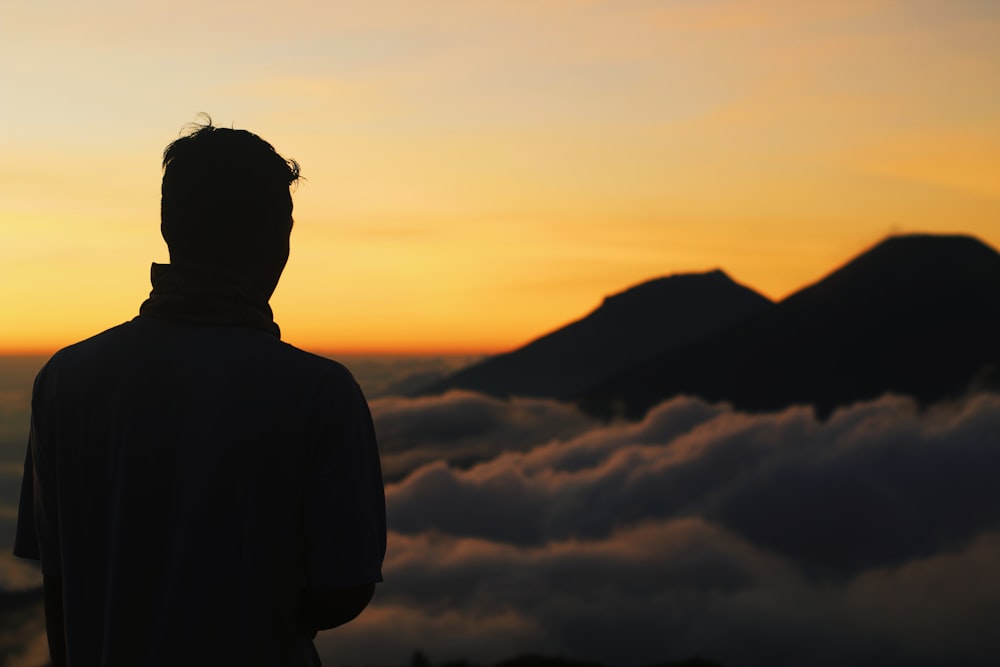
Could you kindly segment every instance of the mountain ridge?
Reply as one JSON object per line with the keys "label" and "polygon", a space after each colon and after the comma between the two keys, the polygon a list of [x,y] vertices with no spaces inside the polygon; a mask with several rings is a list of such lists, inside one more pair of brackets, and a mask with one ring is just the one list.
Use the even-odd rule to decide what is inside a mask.
{"label": "mountain ridge", "polygon": [[890,393],[906,394],[925,404],[980,389],[1000,390],[1000,262],[1000,252],[970,235],[911,234],[890,236],[858,253],[820,278],[775,303],[718,270],[657,277],[604,297],[591,312],[510,352],[482,360],[414,393],[424,394],[464,388],[503,398],[516,395],[571,400],[590,414],[607,417],[619,414],[638,419],[652,406],[677,394],[695,395],[709,401],[726,401],[743,410],[778,410],[793,404],[812,404],[822,417],[840,406]]}
{"label": "mountain ridge", "polygon": [[744,410],[774,410],[796,403],[813,404],[822,416],[838,406],[892,392],[910,395],[924,403],[954,397],[978,387],[1000,389],[1000,264],[1000,253],[971,236],[917,234],[890,237],[872,246],[816,282],[802,288],[755,317],[605,379],[574,398],[586,411],[607,416],[622,407],[628,417],[637,418],[656,403],[678,394],[696,395],[711,401],[727,401]]}
{"label": "mountain ridge", "polygon": [[713,331],[720,330],[773,304],[770,300],[749,288],[737,283],[720,269],[701,273],[685,273],[651,279],[604,297],[600,305],[584,316],[537,338],[510,352],[494,356],[459,371],[425,388],[421,393],[436,393],[454,389],[466,389],[500,397],[515,395],[566,399],[619,370],[661,353],[665,350],[700,338]]}

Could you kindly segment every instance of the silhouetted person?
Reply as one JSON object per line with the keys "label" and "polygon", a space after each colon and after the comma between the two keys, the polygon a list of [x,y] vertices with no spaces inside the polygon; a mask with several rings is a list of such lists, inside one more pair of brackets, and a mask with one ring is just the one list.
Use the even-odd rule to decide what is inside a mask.
{"label": "silhouetted person", "polygon": [[76,666],[318,665],[312,641],[316,631],[350,621],[366,606],[380,577],[385,545],[384,495],[370,412],[358,385],[343,366],[281,342],[268,302],[288,258],[292,216],[291,186],[298,178],[298,165],[281,157],[267,142],[247,131],[212,127],[210,123],[168,145],[163,162],[161,229],[172,263],[152,266],[153,291],[135,319],[57,352],[36,377],[32,402],[32,424],[19,512],[15,555],[40,560],[44,578],[47,628],[54,663]]}

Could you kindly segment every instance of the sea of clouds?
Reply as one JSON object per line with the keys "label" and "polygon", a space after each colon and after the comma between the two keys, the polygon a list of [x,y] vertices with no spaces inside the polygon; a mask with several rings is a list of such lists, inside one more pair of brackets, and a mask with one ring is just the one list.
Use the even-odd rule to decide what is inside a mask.
{"label": "sea of clouds", "polygon": [[[887,396],[841,409],[823,421],[806,405],[766,414],[750,414],[683,396],[658,405],[641,422],[598,422],[565,403],[533,399],[498,400],[466,391],[418,398],[381,397],[371,401],[385,469],[390,532],[384,578],[370,607],[350,625],[320,634],[316,641],[325,665],[404,665],[417,648],[436,662],[461,658],[486,664],[527,650],[632,666],[701,655],[731,667],[823,665],[996,665],[1000,659],[1000,495],[995,482],[1000,466],[1000,395],[983,394],[922,410],[905,397]],[[8,459],[0,467],[0,527],[10,539],[26,422],[26,393],[7,389],[0,398],[0,440]],[[44,648],[39,607],[26,607],[6,617],[0,647],[10,665],[30,665]],[[0,559],[0,589],[9,593],[36,587],[38,575],[5,552]]]}
{"label": "sea of clouds", "polygon": [[995,483],[1000,466],[1000,395],[980,395],[922,411],[908,398],[890,396],[844,408],[821,422],[807,406],[766,414],[748,414],[683,396],[658,405],[640,423],[596,423],[563,403],[523,399],[504,401],[462,391],[436,397],[378,399],[371,404],[393,481],[386,486],[391,535],[382,584],[371,607],[353,624],[320,635],[318,643],[327,664],[402,664],[416,647],[436,660],[466,658],[486,663],[523,651],[538,651],[631,666],[701,655],[729,665],[994,665],[1000,656],[1000,496]]}

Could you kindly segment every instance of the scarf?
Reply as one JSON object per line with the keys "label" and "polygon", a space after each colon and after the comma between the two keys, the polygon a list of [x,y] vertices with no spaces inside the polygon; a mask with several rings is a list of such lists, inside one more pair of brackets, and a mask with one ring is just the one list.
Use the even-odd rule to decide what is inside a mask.
{"label": "scarf", "polygon": [[266,299],[247,286],[235,275],[209,266],[194,264],[161,264],[153,263],[151,267],[152,290],[149,297],[140,307],[140,314],[168,320],[200,324],[246,326],[267,332],[279,338],[281,333]]}

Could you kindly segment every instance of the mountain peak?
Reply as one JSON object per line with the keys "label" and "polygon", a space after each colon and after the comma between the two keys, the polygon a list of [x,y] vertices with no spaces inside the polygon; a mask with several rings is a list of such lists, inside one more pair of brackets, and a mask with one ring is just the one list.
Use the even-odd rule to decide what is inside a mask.
{"label": "mountain peak", "polygon": [[582,403],[600,411],[619,404],[636,417],[660,400],[682,393],[730,402],[742,409],[779,409],[793,403],[812,403],[821,414],[853,401],[870,399],[887,392],[910,395],[925,403],[956,396],[981,387],[1000,388],[1000,267],[1000,253],[972,236],[916,234],[890,237],[873,246],[817,282],[789,296],[773,308],[730,329],[634,367],[581,395]]}
{"label": "mountain peak", "polygon": [[974,236],[965,234],[906,233],[908,234],[892,234],[873,246],[875,248],[883,246],[905,248],[935,247],[939,249],[946,245],[950,246],[971,248],[973,247],[986,249],[995,252],[986,244]]}
{"label": "mountain peak", "polygon": [[651,299],[658,300],[671,294],[679,294],[686,291],[723,288],[737,284],[719,268],[708,271],[672,274],[651,279],[604,297],[602,306],[621,303],[630,303],[641,300],[643,301]]}
{"label": "mountain peak", "polygon": [[939,262],[954,262],[958,260],[978,260],[989,257],[997,258],[998,252],[975,237],[967,235],[942,235],[921,233],[890,236],[863,252],[846,265],[876,262],[897,267],[916,263]]}
{"label": "mountain peak", "polygon": [[772,305],[769,299],[733,281],[718,269],[706,272],[678,274],[655,278],[606,297],[600,306],[584,317],[536,339],[512,352],[487,359],[430,387],[429,391],[463,388],[499,396],[519,395],[567,398],[623,369],[668,350],[723,329]]}
{"label": "mountain peak", "polygon": [[961,235],[908,234],[890,236],[864,251],[817,282],[786,298],[784,302],[799,302],[827,298],[823,295],[839,294],[846,298],[858,298],[867,301],[897,293],[922,293],[928,298],[936,294],[977,292],[976,286],[993,282],[1000,259],[996,250],[973,236]]}

